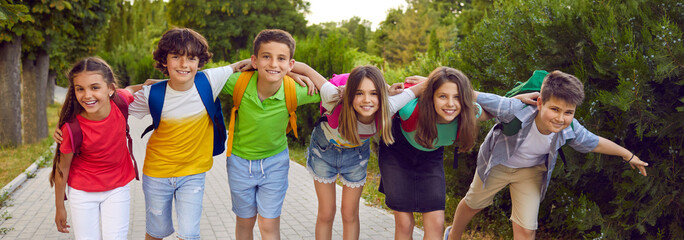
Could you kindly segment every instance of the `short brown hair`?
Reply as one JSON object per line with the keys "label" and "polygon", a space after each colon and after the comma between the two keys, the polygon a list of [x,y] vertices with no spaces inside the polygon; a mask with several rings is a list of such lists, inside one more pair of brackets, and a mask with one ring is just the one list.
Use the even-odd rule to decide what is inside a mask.
{"label": "short brown hair", "polygon": [[473,89],[467,76],[459,70],[448,67],[438,67],[428,76],[427,85],[425,90],[418,100],[419,115],[418,124],[415,137],[416,142],[425,148],[432,149],[434,140],[438,137],[436,124],[437,118],[437,114],[435,110],[433,97],[436,90],[440,88],[445,83],[450,82],[455,83],[458,87],[459,97],[459,101],[461,105],[461,111],[455,120],[458,120],[457,144],[459,148],[459,152],[466,152],[471,150],[474,146],[478,131],[478,127],[475,115],[477,110],[473,101]]}
{"label": "short brown hair", "polygon": [[166,75],[168,75],[168,69],[164,65],[166,64],[168,54],[172,54],[192,56],[200,58],[198,67],[201,68],[210,60],[213,54],[209,52],[209,47],[206,39],[200,33],[188,28],[173,28],[164,33],[158,44],[156,49],[153,54],[154,58],[156,62],[155,67],[161,71]]}
{"label": "short brown hair", "polygon": [[253,55],[258,56],[258,52],[262,44],[271,42],[275,42],[282,43],[288,46],[290,50],[290,59],[292,59],[294,55],[296,45],[295,41],[291,35],[287,32],[279,29],[266,29],[259,32],[255,38],[253,44]]}
{"label": "short brown hair", "polygon": [[585,96],[583,88],[583,83],[573,75],[556,70],[548,74],[544,79],[541,89],[541,99],[545,102],[552,98],[556,98],[563,101],[576,106],[581,104]]}

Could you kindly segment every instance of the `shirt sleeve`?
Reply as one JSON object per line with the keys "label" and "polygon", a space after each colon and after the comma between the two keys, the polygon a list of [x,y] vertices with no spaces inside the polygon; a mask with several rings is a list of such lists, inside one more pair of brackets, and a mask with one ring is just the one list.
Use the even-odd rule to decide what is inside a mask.
{"label": "shirt sleeve", "polygon": [[398,113],[402,120],[406,120],[410,118],[414,113],[414,111],[417,107],[417,105],[418,99],[415,99],[414,97],[414,99],[410,101],[401,108],[398,112]]}
{"label": "shirt sleeve", "polygon": [[515,114],[516,110],[522,109],[526,105],[519,100],[518,99],[502,97],[495,94],[485,93],[479,93],[476,102],[486,111],[491,114],[495,117],[501,122],[510,122],[515,118]]}
{"label": "shirt sleeve", "polygon": [[407,103],[416,98],[415,94],[411,91],[406,91],[406,90],[401,93],[393,96],[389,96],[388,98],[389,104],[390,115],[393,115],[406,105]]}
{"label": "shirt sleeve", "polygon": [[476,113],[475,117],[476,119],[480,117],[482,114],[482,106],[476,102],[473,102],[473,104],[476,109]]}
{"label": "shirt sleeve", "polygon": [[300,84],[295,83],[297,99],[297,102],[298,106],[310,103],[316,103],[321,101],[321,95],[318,93],[311,95],[308,94],[308,87],[299,85]]}
{"label": "shirt sleeve", "polygon": [[213,68],[202,71],[206,74],[212,88],[214,98],[215,100],[225,87],[226,83],[230,77],[234,73],[232,67],[228,66],[222,66],[224,67]]}
{"label": "shirt sleeve", "polygon": [[124,89],[117,89],[116,91],[118,95],[124,99],[129,105],[134,101],[134,97],[133,96],[128,90]]}
{"label": "shirt sleeve", "polygon": [[61,144],[60,145],[60,152],[64,154],[68,154],[73,152],[71,140],[71,136],[70,136],[68,128],[68,124],[65,123],[60,129],[62,131],[62,135],[63,139]]}
{"label": "shirt sleeve", "polygon": [[221,93],[226,94],[232,95],[236,84],[241,72],[235,72],[229,76],[222,89]]}
{"label": "shirt sleeve", "polygon": [[151,85],[145,85],[142,90],[136,92],[133,96],[133,102],[129,106],[129,115],[135,116],[136,118],[141,119],[146,115],[150,114],[148,103],[148,97],[151,89]]}
{"label": "shirt sleeve", "polygon": [[567,144],[571,147],[577,151],[582,153],[586,153],[591,151],[597,147],[599,140],[598,136],[588,130],[575,119],[573,117],[572,127],[575,134],[575,138],[570,140]]}
{"label": "shirt sleeve", "polygon": [[323,107],[327,110],[332,110],[338,103],[341,97],[338,88],[331,83],[327,82],[322,85],[320,91],[321,103]]}

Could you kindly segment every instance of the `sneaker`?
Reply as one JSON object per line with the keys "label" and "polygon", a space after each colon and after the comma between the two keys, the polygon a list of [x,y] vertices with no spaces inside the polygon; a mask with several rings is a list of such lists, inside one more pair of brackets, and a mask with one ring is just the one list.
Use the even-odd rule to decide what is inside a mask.
{"label": "sneaker", "polygon": [[443,239],[446,240],[448,240],[448,238],[450,231],[452,227],[453,226],[448,226],[445,230]]}

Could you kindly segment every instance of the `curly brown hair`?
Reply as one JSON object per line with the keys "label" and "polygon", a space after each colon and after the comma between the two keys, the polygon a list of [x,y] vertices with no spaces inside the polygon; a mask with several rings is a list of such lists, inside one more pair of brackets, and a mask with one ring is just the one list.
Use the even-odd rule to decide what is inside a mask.
{"label": "curly brown hair", "polygon": [[213,55],[209,50],[209,47],[206,39],[199,33],[189,28],[173,28],[164,33],[158,44],[156,49],[153,54],[154,58],[156,62],[155,67],[168,76],[168,70],[166,66],[168,54],[186,55],[199,58],[199,63],[198,67],[201,68],[210,60]]}

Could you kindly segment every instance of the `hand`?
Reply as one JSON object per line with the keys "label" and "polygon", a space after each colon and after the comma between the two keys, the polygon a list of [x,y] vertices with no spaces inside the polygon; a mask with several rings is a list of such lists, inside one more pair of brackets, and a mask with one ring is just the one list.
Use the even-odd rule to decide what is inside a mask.
{"label": "hand", "polygon": [[142,84],[145,85],[152,85],[159,82],[164,81],[163,79],[148,79]]}
{"label": "hand", "polygon": [[537,100],[539,98],[540,94],[539,92],[532,92],[530,93],[520,94],[513,97],[513,98],[521,100],[523,103],[531,105],[536,105],[537,103],[536,99]]}
{"label": "hand", "polygon": [[71,226],[67,224],[67,216],[66,209],[63,207],[58,207],[56,210],[55,222],[57,227],[57,231],[64,233],[69,233],[68,228]]}
{"label": "hand", "polygon": [[308,87],[308,93],[309,95],[313,95],[317,93],[318,91],[313,82],[309,77],[295,73],[291,71],[287,73],[287,75],[294,79],[297,83],[301,85],[301,86]]}
{"label": "hand", "polygon": [[62,133],[62,131],[58,128],[56,128],[54,133],[53,134],[53,139],[57,144],[61,144],[63,140]]}
{"label": "hand", "polygon": [[420,83],[423,82],[427,81],[427,77],[420,76],[416,75],[412,76],[406,77],[404,82],[408,85],[412,86]]}
{"label": "hand", "polygon": [[255,70],[252,65],[251,63],[251,59],[248,58],[234,63],[230,65],[233,69],[233,72],[243,72],[253,70]]}
{"label": "hand", "polygon": [[395,83],[390,86],[388,90],[389,94],[389,96],[393,96],[402,93],[404,89],[404,83],[400,83],[402,82],[398,83]]}
{"label": "hand", "polygon": [[[637,168],[640,172],[641,175],[646,176],[647,176],[647,174],[645,168],[647,165],[648,167],[648,163],[641,161],[635,154],[629,162],[631,168],[633,169]],[[624,160],[626,161],[630,160],[628,159]]]}

